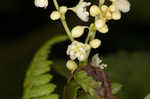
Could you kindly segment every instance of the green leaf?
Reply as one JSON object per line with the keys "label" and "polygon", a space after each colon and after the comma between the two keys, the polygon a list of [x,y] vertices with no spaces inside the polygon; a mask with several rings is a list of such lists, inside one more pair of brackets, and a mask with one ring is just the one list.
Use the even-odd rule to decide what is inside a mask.
{"label": "green leaf", "polygon": [[58,99],[60,97],[56,94],[53,94],[45,96],[41,97],[35,98],[33,99]]}
{"label": "green leaf", "polygon": [[68,84],[67,85],[65,88],[64,97],[66,99],[76,99],[78,90],[80,87],[75,81],[73,81]]}
{"label": "green leaf", "polygon": [[116,95],[114,94],[116,94],[121,90],[122,86],[120,83],[113,83],[111,84],[112,88],[112,94]]}
{"label": "green leaf", "polygon": [[79,71],[81,72],[76,73],[74,77],[75,81],[82,87],[80,88],[83,88],[85,92],[89,93],[91,96],[96,96],[96,92],[95,92],[94,88],[100,88],[102,83],[100,82],[95,81],[95,80],[84,71]]}
{"label": "green leaf", "polygon": [[34,86],[38,86],[46,84],[51,81],[52,77],[52,75],[46,74],[39,76],[34,78],[32,82]]}
{"label": "green leaf", "polygon": [[103,99],[99,96],[95,97],[97,96],[92,96],[87,93],[84,93],[80,95],[77,99]]}
{"label": "green leaf", "polygon": [[[49,61],[48,58],[48,54],[49,54],[52,47],[52,45],[56,44],[57,43],[62,42],[66,40],[67,40],[67,36],[63,35],[59,35],[52,38],[41,47],[37,52],[34,57],[26,74],[26,77],[24,83],[24,94],[22,99],[29,99],[33,98],[42,99],[58,99],[58,95],[53,94],[52,92],[54,92],[56,85],[55,85],[51,83],[50,82],[52,78],[52,75],[47,73],[48,72],[52,69],[51,68],[52,61]],[[51,97],[53,98],[50,98]]]}
{"label": "green leaf", "polygon": [[46,84],[48,85],[44,85],[37,87],[31,89],[30,95],[31,99],[33,97],[38,97],[42,96],[47,95],[53,92],[56,87],[54,84]]}

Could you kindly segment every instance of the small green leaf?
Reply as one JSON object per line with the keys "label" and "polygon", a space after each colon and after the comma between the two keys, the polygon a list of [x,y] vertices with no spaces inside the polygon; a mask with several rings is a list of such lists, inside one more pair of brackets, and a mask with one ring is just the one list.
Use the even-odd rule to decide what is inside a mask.
{"label": "small green leaf", "polygon": [[44,85],[37,87],[31,89],[30,95],[31,99],[33,97],[41,97],[39,96],[47,95],[53,92],[56,87],[54,84],[46,84],[48,85]]}
{"label": "small green leaf", "polygon": [[33,86],[38,86],[43,85],[49,83],[52,78],[52,75],[46,74],[39,76],[33,78],[32,82],[33,84]]}
{"label": "small green leaf", "polygon": [[143,99],[150,99],[150,94],[149,94]]}
{"label": "small green leaf", "polygon": [[112,88],[112,93],[115,95],[116,94],[121,90],[122,86],[120,83],[113,83],[111,84]]}
{"label": "small green leaf", "polygon": [[76,82],[82,87],[80,88],[83,88],[85,92],[86,92],[93,96],[97,94],[96,93],[94,89],[95,88],[100,88],[101,86],[101,82],[98,82],[96,81],[84,71],[79,71],[81,72],[76,73],[74,77]]}
{"label": "small green leaf", "polygon": [[102,99],[102,97],[98,96],[92,96],[87,93],[84,93],[80,95],[77,99]]}
{"label": "small green leaf", "polygon": [[59,96],[56,94],[50,94],[52,95],[42,96],[44,97],[32,98],[35,99],[59,99]]}
{"label": "small green leaf", "polygon": [[68,84],[67,85],[65,88],[64,97],[66,99],[76,99],[78,90],[80,87],[75,81],[73,81]]}
{"label": "small green leaf", "polygon": [[33,70],[32,71],[33,76],[36,76],[41,75],[50,71],[51,69],[51,67],[49,66],[43,66],[45,67],[35,69]]}

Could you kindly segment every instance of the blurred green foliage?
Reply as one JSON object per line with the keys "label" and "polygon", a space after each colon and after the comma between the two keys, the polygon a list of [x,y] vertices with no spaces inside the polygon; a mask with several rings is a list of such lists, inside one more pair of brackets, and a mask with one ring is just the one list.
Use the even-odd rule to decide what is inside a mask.
{"label": "blurred green foliage", "polygon": [[121,51],[115,54],[110,55],[104,58],[104,60],[109,66],[107,70],[107,72],[112,81],[121,82],[119,83],[123,84],[123,90],[126,97],[127,98],[117,98],[120,99],[142,99],[150,90],[150,81],[149,77],[150,73],[150,53],[148,52],[139,52],[129,53],[125,51]]}

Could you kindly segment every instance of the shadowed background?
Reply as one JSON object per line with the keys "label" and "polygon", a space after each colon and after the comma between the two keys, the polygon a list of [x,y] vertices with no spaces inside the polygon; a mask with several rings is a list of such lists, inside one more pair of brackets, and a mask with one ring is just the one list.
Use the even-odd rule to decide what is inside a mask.
{"label": "shadowed background", "polygon": [[[46,41],[51,37],[56,34],[64,34],[65,32],[60,22],[59,21],[53,22],[49,17],[50,13],[54,10],[54,6],[52,2],[49,2],[48,9],[44,10],[34,6],[33,0],[1,0],[0,7],[0,79],[0,94],[2,99],[20,99],[22,92],[22,85],[25,73],[32,57],[38,48]],[[149,30],[150,26],[149,21],[150,23],[150,12],[149,14],[150,6],[149,7],[150,1],[146,0],[130,0],[132,6],[131,11],[127,14],[123,14],[121,21],[111,21],[108,23],[110,30],[108,34],[104,35],[97,34],[103,40],[102,46],[96,51],[103,55],[105,60],[110,66],[110,73],[109,74],[113,81],[117,81],[123,83],[125,87],[126,95],[125,93],[126,99],[140,99],[146,95],[150,90],[150,84],[149,86],[150,81],[149,77],[150,73],[150,52],[149,54],[150,48],[150,32]],[[68,19],[67,20],[72,28],[75,25],[81,24],[80,20],[75,15],[68,11],[67,15]],[[58,0],[61,5],[66,5],[70,7],[77,4],[78,0]],[[55,46],[55,50],[53,54],[54,58],[62,57],[63,58],[65,54],[65,50],[61,52],[57,50],[64,46]]]}

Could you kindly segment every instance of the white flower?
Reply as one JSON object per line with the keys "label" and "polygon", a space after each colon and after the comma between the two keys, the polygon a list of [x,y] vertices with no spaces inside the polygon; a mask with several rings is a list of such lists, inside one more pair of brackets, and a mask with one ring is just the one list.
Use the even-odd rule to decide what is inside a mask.
{"label": "white flower", "polygon": [[70,58],[73,60],[75,60],[77,57],[79,61],[83,61],[86,60],[88,51],[89,51],[90,47],[88,44],[84,44],[80,42],[76,41],[72,42],[72,44],[68,46],[67,53],[67,55],[70,55]]}
{"label": "white flower", "polygon": [[128,0],[117,0],[114,2],[113,3],[119,11],[126,13],[129,12],[131,4],[130,6],[130,4]]}
{"label": "white flower", "polygon": [[99,54],[95,54],[92,58],[92,60],[91,64],[96,67],[98,67],[102,69],[106,68],[107,66],[107,64],[103,64],[101,59],[99,58]]}
{"label": "white flower", "polygon": [[91,64],[94,66],[101,66],[99,65],[103,62],[102,61],[99,57],[99,54],[95,54],[92,58],[92,60]]}
{"label": "white flower", "polygon": [[47,8],[48,4],[48,0],[34,0],[34,3],[36,7]]}
{"label": "white flower", "polygon": [[89,13],[86,9],[87,7],[91,5],[91,3],[89,2],[84,2],[84,0],[80,0],[76,7],[70,9],[74,11],[81,20],[87,22],[89,19]]}

